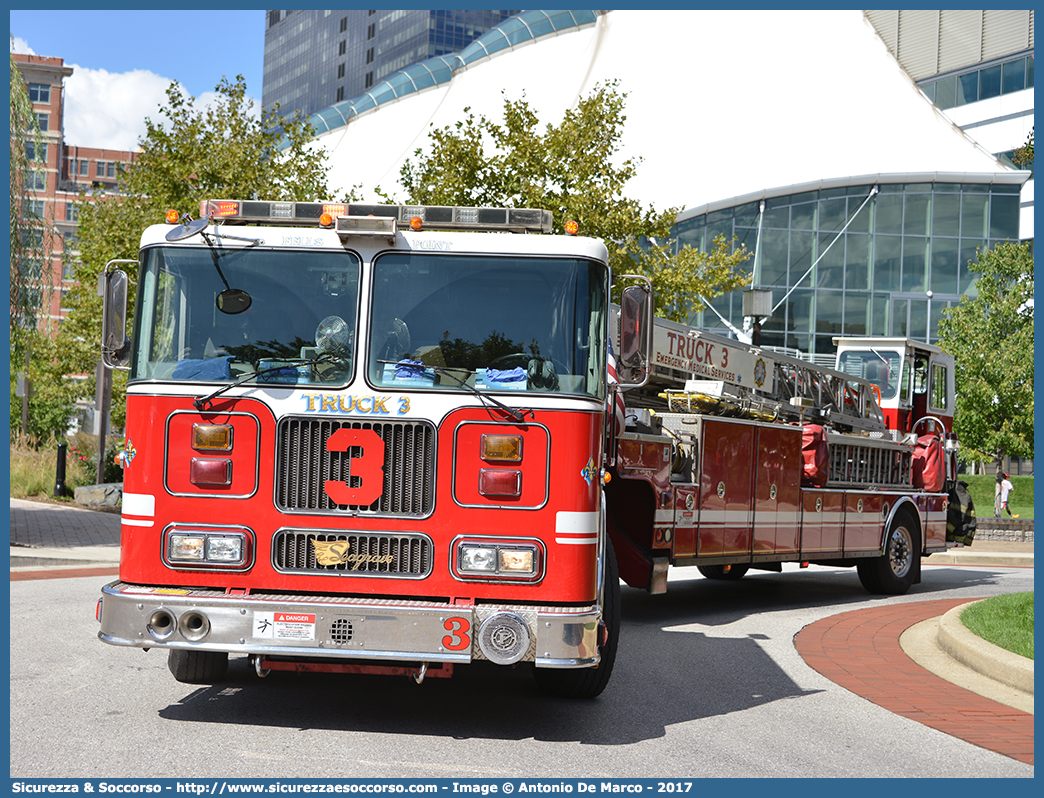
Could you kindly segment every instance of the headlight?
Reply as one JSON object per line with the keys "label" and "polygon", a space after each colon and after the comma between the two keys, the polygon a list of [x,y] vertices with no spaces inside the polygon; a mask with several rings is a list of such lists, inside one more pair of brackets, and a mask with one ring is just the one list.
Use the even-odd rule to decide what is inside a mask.
{"label": "headlight", "polygon": [[497,540],[497,541],[461,539],[457,541],[454,561],[456,574],[462,578],[507,579],[534,581],[542,576],[543,560],[543,548],[539,541]]}
{"label": "headlight", "polygon": [[531,574],[535,572],[535,550],[530,548],[524,549],[499,549],[499,571],[507,572]]}
{"label": "headlight", "polygon": [[239,563],[243,561],[243,538],[238,537],[207,537],[206,556],[207,561],[229,563]]}
{"label": "headlight", "polygon": [[481,572],[485,573],[495,572],[497,564],[497,552],[495,548],[484,547],[462,546],[460,565],[462,571]]}
{"label": "headlight", "polygon": [[205,538],[198,536],[170,535],[169,559],[195,562],[204,560],[204,552]]}
{"label": "headlight", "polygon": [[201,530],[195,529],[190,532],[183,527],[168,529],[164,553],[167,564],[173,567],[196,566],[196,567],[239,568],[248,565],[252,555],[251,537],[247,531],[212,530]]}

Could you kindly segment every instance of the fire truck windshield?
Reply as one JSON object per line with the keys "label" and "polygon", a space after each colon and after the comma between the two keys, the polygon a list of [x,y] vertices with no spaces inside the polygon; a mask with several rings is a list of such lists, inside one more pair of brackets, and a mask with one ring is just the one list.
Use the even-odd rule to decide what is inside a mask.
{"label": "fire truck windshield", "polygon": [[900,366],[902,358],[899,352],[874,348],[866,350],[851,350],[842,352],[839,359],[839,369],[845,373],[868,380],[879,388],[881,400],[894,399],[899,385]]}
{"label": "fire truck windshield", "polygon": [[463,391],[462,384],[486,391],[554,392],[604,398],[606,354],[604,337],[606,304],[606,274],[604,265],[573,258],[543,258],[508,256],[468,256],[440,253],[398,252],[382,255],[374,261],[371,321],[368,338],[368,378],[373,387],[402,389],[408,387]]}
{"label": "fire truck windshield", "polygon": [[[360,261],[356,255],[342,251],[276,251],[245,248],[211,250],[206,247],[158,247],[145,249],[139,275],[131,380],[174,380],[226,382],[257,374],[257,381],[277,383],[346,384],[352,372],[359,296]],[[230,288],[238,295],[248,294],[249,302],[236,302],[231,309],[220,300],[229,296]]]}

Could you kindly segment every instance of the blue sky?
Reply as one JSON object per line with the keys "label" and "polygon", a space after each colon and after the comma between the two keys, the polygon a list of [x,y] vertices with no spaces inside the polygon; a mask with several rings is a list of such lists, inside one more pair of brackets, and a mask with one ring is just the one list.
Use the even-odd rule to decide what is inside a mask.
{"label": "blue sky", "polygon": [[224,75],[232,80],[238,73],[245,77],[249,96],[261,102],[265,11],[259,10],[84,11],[64,10],[10,10],[10,34],[15,38],[14,51],[61,58],[76,71],[66,81],[66,140],[70,145],[135,150],[137,140],[145,133],[144,118],[159,120],[158,108],[165,100],[165,90],[175,79],[193,96],[204,102]]}

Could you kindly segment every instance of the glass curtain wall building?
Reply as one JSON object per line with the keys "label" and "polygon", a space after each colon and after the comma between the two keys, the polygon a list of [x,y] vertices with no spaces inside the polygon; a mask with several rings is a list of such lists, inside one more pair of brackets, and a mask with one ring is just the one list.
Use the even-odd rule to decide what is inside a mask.
{"label": "glass curtain wall building", "polygon": [[944,110],[1034,88],[1034,55],[1030,53],[1013,58],[998,59],[986,66],[963,70],[953,74],[920,82],[919,86],[940,110]]}
{"label": "glass curtain wall building", "polygon": [[[774,313],[762,323],[761,344],[795,350],[832,361],[834,336],[901,336],[936,343],[942,310],[959,302],[962,295],[975,295],[974,273],[968,267],[978,251],[1007,240],[1019,240],[1020,186],[1025,177],[992,176],[992,182],[947,182],[934,175],[900,175],[890,182],[884,177],[802,186],[707,206],[682,213],[673,230],[679,245],[691,245],[709,252],[717,235],[744,245],[755,255],[747,265],[753,268],[753,287],[772,289]],[[690,323],[710,331],[721,331],[723,318],[735,328],[743,328],[741,290],[711,300],[711,308],[690,315]]]}
{"label": "glass curtain wall building", "polygon": [[411,65],[442,54],[455,52],[519,11],[509,10],[269,10],[266,15],[262,102],[266,108],[279,103],[284,114],[299,110],[306,116],[339,102],[359,96],[390,75]]}

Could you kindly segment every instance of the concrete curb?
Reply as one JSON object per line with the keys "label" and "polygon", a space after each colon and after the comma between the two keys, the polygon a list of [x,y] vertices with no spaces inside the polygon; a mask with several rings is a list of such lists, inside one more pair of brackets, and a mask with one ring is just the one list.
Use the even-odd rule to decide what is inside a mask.
{"label": "concrete curb", "polygon": [[118,545],[70,547],[11,547],[9,559],[11,571],[28,570],[55,570],[75,568],[81,568],[87,565],[119,567],[120,551]]}
{"label": "concrete curb", "polygon": [[961,548],[932,554],[921,561],[931,565],[944,564],[1033,567],[1034,563],[1034,555],[1022,553],[975,552]]}
{"label": "concrete curb", "polygon": [[940,618],[937,638],[939,646],[950,656],[959,662],[981,674],[1033,696],[1034,690],[1034,661],[1001,648],[977,636],[965,627],[960,618],[961,613],[977,601],[954,608]]}
{"label": "concrete curb", "polygon": [[934,675],[964,689],[1022,712],[1034,715],[1034,696],[1002,683],[959,662],[941,648],[938,638],[940,615],[913,625],[903,632],[899,640],[901,648],[911,660]]}

